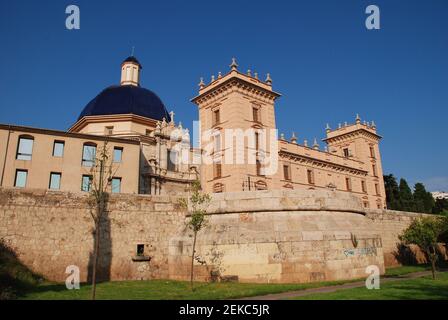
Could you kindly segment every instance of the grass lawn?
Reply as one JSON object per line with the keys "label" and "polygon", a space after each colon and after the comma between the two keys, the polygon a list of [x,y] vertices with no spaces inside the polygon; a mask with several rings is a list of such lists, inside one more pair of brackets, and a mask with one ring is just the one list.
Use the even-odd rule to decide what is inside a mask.
{"label": "grass lawn", "polygon": [[439,273],[434,281],[430,275],[422,278],[403,280],[381,284],[380,290],[369,290],[364,287],[344,290],[340,290],[330,293],[314,294],[295,298],[298,300],[407,300],[426,299],[431,300],[448,299],[448,273]]}
{"label": "grass lawn", "polygon": [[[196,283],[194,292],[190,291],[189,282],[168,280],[132,281],[105,282],[97,285],[97,299],[130,299],[134,300],[143,299],[152,300],[199,299],[228,299],[253,296],[319,287],[337,285],[362,280],[364,279],[352,280],[324,282],[301,284],[257,284],[235,283]],[[81,284],[81,290],[67,290],[65,284],[45,282],[23,293],[19,298],[24,299],[64,300],[65,299],[90,299],[91,286],[87,284]],[[402,275],[407,273],[426,270],[426,266],[418,266],[414,267],[400,267],[387,270],[387,275]]]}
{"label": "grass lawn", "polygon": [[426,271],[430,271],[431,269],[430,265],[417,265],[413,266],[402,266],[390,268],[386,269],[385,277],[394,276],[398,276],[405,275],[410,273]]}
{"label": "grass lawn", "polygon": [[[257,284],[235,283],[196,283],[194,292],[191,291],[189,282],[166,280],[153,280],[149,281],[122,281],[101,283],[97,285],[97,299],[121,299],[144,300],[160,300],[191,299],[195,300],[206,299],[227,299],[276,293],[317,287],[322,286],[336,285],[349,282],[350,281],[342,281],[326,282],[303,284]],[[90,299],[91,286],[87,284],[81,284],[81,290],[67,290],[65,284],[45,283],[22,295],[21,299],[36,299],[53,300],[76,299]]]}

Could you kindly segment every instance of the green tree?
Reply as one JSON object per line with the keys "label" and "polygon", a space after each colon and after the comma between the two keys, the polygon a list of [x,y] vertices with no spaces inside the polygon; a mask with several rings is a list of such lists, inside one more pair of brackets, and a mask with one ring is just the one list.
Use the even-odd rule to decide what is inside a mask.
{"label": "green tree", "polygon": [[440,241],[444,243],[448,249],[448,215],[444,214],[442,220],[442,234],[440,238]]}
{"label": "green tree", "polygon": [[386,195],[387,208],[391,209],[392,210],[401,210],[399,199],[399,188],[396,179],[393,174],[389,174],[384,176],[385,189]]}
{"label": "green tree", "polygon": [[435,200],[435,204],[433,208],[432,212],[436,214],[448,215],[448,199],[445,199],[439,198]]}
{"label": "green tree", "polygon": [[427,192],[423,184],[421,183],[416,183],[414,187],[414,195],[415,208],[417,212],[432,213],[432,212],[435,202],[430,192]]}
{"label": "green tree", "polygon": [[194,269],[194,264],[196,249],[195,251],[196,245],[197,235],[199,231],[203,229],[207,222],[206,215],[206,210],[211,200],[210,196],[202,191],[201,185],[199,181],[194,181],[191,186],[191,194],[188,200],[184,199],[180,199],[180,205],[184,208],[189,211],[190,215],[190,219],[188,220],[187,225],[193,232],[193,242],[191,259],[190,280],[190,286],[193,291]]}
{"label": "green tree", "polygon": [[431,263],[433,280],[435,279],[437,252],[436,248],[438,241],[443,234],[446,222],[444,218],[434,217],[422,217],[413,221],[409,227],[398,238],[405,244],[414,244],[419,246],[425,253]]}
{"label": "green tree", "polygon": [[401,178],[400,180],[399,187],[399,199],[401,210],[405,211],[412,212],[416,210],[413,196],[412,191],[407,182],[405,179]]}
{"label": "green tree", "polygon": [[[90,192],[88,202],[91,208],[90,212],[94,223],[94,244],[92,270],[92,286],[91,299],[96,300],[96,279],[98,264],[98,258],[100,253],[101,229],[101,223],[106,217],[109,198],[108,188],[112,180],[114,173],[112,170],[113,166],[107,141],[105,141],[98,154],[94,155],[95,159],[90,169],[90,173],[92,177],[89,187]],[[115,168],[116,171],[119,168]]]}

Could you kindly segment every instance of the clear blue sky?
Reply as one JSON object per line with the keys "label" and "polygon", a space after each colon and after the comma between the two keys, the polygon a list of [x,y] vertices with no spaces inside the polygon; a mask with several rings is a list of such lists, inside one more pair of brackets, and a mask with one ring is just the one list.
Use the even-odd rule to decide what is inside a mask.
{"label": "clear blue sky", "polygon": [[[0,122],[5,123],[66,130],[77,118],[83,107],[105,87],[119,82],[119,65],[135,45],[135,54],[143,65],[142,85],[156,92],[184,125],[190,127],[197,114],[196,107],[188,100],[197,94],[197,84],[201,75],[207,80],[219,71],[226,72],[232,56],[237,57],[241,69],[257,70],[261,76],[270,71],[275,90],[283,94],[276,104],[277,126],[288,138],[294,130],[300,139],[324,138],[324,127],[328,121],[333,128],[340,122],[353,121],[357,112],[366,120],[374,120],[383,139],[381,144],[384,172],[407,178],[411,184],[422,180],[430,190],[448,190],[448,141],[447,136],[448,102],[448,0],[384,0],[232,1],[101,1],[97,0],[45,1],[0,0]],[[70,4],[79,5],[81,12],[81,29],[76,31],[65,30],[65,7]],[[369,31],[365,28],[365,8],[370,4],[379,5],[381,12],[381,30]]]}

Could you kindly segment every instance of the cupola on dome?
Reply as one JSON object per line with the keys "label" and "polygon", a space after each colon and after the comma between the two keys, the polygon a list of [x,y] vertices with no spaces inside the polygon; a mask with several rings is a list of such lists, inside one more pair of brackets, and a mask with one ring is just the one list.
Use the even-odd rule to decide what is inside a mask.
{"label": "cupola on dome", "polygon": [[150,90],[140,87],[139,82],[142,66],[134,56],[130,56],[124,60],[121,66],[121,85],[117,86],[111,86],[105,89],[87,104],[80,114],[78,120],[86,116],[116,115],[117,114],[133,114],[157,120],[161,120],[164,118],[170,122],[170,116],[165,107],[162,101],[155,93]]}

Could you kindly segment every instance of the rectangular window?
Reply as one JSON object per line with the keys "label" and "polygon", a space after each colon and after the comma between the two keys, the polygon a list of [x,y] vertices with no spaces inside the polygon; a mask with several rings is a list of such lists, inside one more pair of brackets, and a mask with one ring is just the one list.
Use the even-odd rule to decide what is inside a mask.
{"label": "rectangular window", "polygon": [[283,168],[284,176],[284,180],[289,180],[287,181],[291,180],[290,173],[290,169],[289,165],[284,165]]}
{"label": "rectangular window", "polygon": [[218,162],[214,164],[214,178],[221,178],[222,176],[222,164]]}
{"label": "rectangular window", "polygon": [[137,244],[137,253],[136,251],[137,256],[144,256],[144,244]]}
{"label": "rectangular window", "polygon": [[221,135],[222,134],[218,133],[213,136],[214,138],[214,152],[218,152],[221,151]]}
{"label": "rectangular window", "polygon": [[308,169],[307,172],[308,185],[309,184],[314,184],[314,174],[313,170]]}
{"label": "rectangular window", "polygon": [[81,191],[83,191],[87,192],[91,191],[91,189],[93,178],[91,175],[84,175],[83,174],[82,179]]}
{"label": "rectangular window", "polygon": [[112,178],[111,188],[111,192],[114,193],[120,193],[121,191],[121,181],[122,179],[117,177],[113,177],[115,178]]}
{"label": "rectangular window", "polygon": [[65,144],[64,141],[54,141],[53,150],[53,157],[63,157],[64,152],[64,148]]}
{"label": "rectangular window", "polygon": [[370,146],[370,154],[372,158],[375,158],[375,154],[374,147],[372,146]]}
{"label": "rectangular window", "polygon": [[349,157],[350,156],[349,149],[348,148],[344,148],[343,151],[344,157]]}
{"label": "rectangular window", "polygon": [[50,172],[50,176],[49,189],[54,190],[59,190],[60,188],[61,177],[61,173],[52,172],[51,174]]}
{"label": "rectangular window", "polygon": [[367,193],[366,183],[363,179],[361,182],[362,190],[362,192]]}
{"label": "rectangular window", "polygon": [[259,112],[259,108],[255,107],[253,107],[253,121],[256,122],[260,122]]}
{"label": "rectangular window", "polygon": [[108,135],[112,135],[113,133],[113,131],[114,127],[112,126],[106,126],[105,129],[105,134]]}
{"label": "rectangular window", "polygon": [[94,165],[96,154],[96,146],[92,145],[84,145],[83,148],[82,165],[85,166],[90,167]]}
{"label": "rectangular window", "polygon": [[119,147],[114,147],[113,162],[116,163],[121,163],[122,161],[123,148]]}
{"label": "rectangular window", "polygon": [[170,171],[177,171],[177,165],[176,167],[177,161],[177,152],[172,150],[167,150],[167,170]]}
{"label": "rectangular window", "polygon": [[213,111],[213,125],[216,125],[220,123],[220,110],[218,109]]}
{"label": "rectangular window", "polygon": [[369,208],[369,202],[365,201],[364,203],[363,201],[364,208]]}
{"label": "rectangular window", "polygon": [[26,170],[17,169],[16,172],[15,178],[15,182],[14,186],[17,187],[23,188],[26,187],[27,177],[28,171]]}
{"label": "rectangular window", "polygon": [[260,136],[259,132],[255,132],[255,149],[258,150],[260,149]]}
{"label": "rectangular window", "polygon": [[32,156],[33,142],[34,140],[31,138],[20,137],[19,139],[17,151],[16,159],[21,160],[31,160]]}
{"label": "rectangular window", "polygon": [[351,191],[352,190],[351,185],[351,180],[348,176],[346,179],[345,177],[346,185],[346,189],[347,191]]}
{"label": "rectangular window", "polygon": [[380,195],[379,186],[378,184],[375,184],[375,187],[376,195]]}
{"label": "rectangular window", "polygon": [[263,175],[262,169],[262,165],[260,161],[258,160],[256,160],[256,175],[261,176]]}
{"label": "rectangular window", "polygon": [[377,169],[375,164],[373,164],[372,167],[373,176],[377,177]]}

